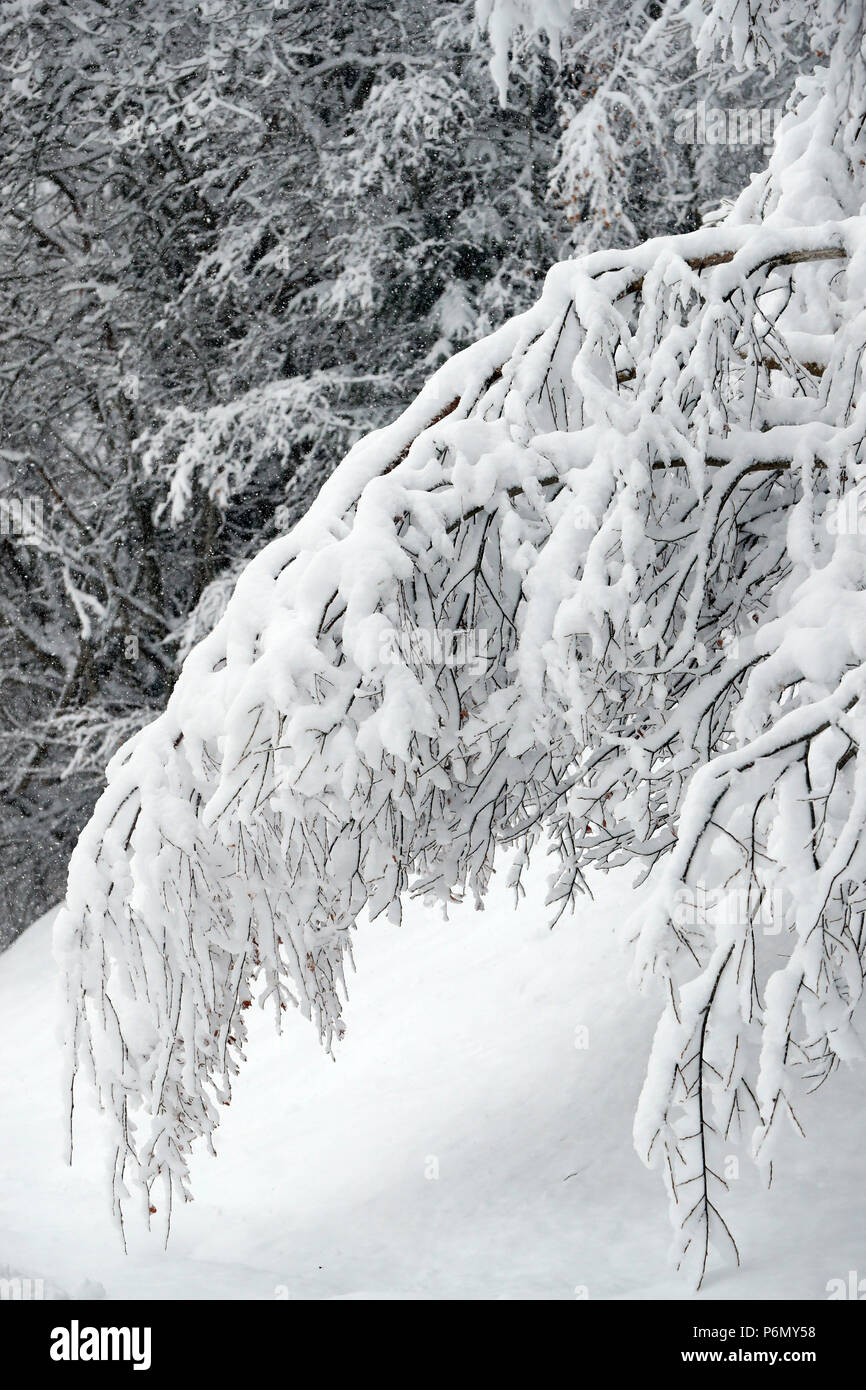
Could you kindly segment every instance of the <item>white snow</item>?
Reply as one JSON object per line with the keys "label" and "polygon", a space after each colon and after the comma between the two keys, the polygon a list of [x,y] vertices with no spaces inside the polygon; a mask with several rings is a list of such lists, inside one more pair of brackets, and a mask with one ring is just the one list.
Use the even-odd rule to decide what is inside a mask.
{"label": "white snow", "polygon": [[742,1270],[714,1265],[700,1296],[668,1263],[670,1228],[658,1176],[645,1170],[632,1147],[632,1125],[660,1000],[628,993],[629,958],[614,938],[639,903],[627,873],[595,880],[596,901],[550,932],[543,907],[542,864],[528,879],[530,892],[516,911],[499,872],[483,914],[460,908],[448,924],[417,904],[406,911],[401,928],[379,920],[358,931],[345,1038],[329,1061],[304,1018],[292,1013],[279,1040],[269,1017],[253,1010],[248,1056],[217,1137],[219,1158],[197,1157],[191,1172],[196,1201],[175,1213],[169,1248],[128,1213],[129,1254],[125,1257],[109,1211],[110,1165],[106,1134],[84,1085],[78,1100],[74,1168],[63,1165],[59,979],[51,948],[52,914],[32,926],[0,959],[0,1005],[4,1042],[0,1111],[0,1273],[45,1279],[47,1293],[120,1298],[576,1298],[763,1298],[825,1298],[828,1280],[866,1271],[862,1214],[862,1156],[866,1139],[862,1068],[839,1071],[805,1113],[808,1142],[784,1134],[769,1194],[745,1156],[726,1209],[744,1260]]}

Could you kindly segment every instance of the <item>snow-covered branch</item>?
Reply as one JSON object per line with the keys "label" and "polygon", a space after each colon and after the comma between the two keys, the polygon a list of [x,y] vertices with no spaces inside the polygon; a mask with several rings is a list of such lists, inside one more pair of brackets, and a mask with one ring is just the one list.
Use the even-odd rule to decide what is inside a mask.
{"label": "snow-covered branch", "polygon": [[69,980],[71,1074],[89,1067],[114,1125],[116,1205],[136,1183],[146,1212],[187,1195],[190,1145],[212,1138],[243,1054],[250,1005],[302,1009],[330,1049],[343,1032],[344,971],[360,914],[399,916],[407,892],[440,904],[483,899],[498,857],[510,845],[512,883],[543,840],[557,856],[548,899],[556,920],[589,888],[589,872],[632,863],[658,887],[635,933],[636,974],[661,976],[669,1002],[656,1038],[635,1132],[640,1152],[666,1172],[682,1257],[702,1280],[712,1243],[732,1245],[718,1155],[737,1125],[751,1128],[755,1155],[768,1162],[781,1116],[795,1117],[799,1095],[857,1053],[866,951],[866,777],[861,762],[866,664],[866,581],[858,499],[865,475],[866,221],[863,217],[863,12],[849,6],[829,66],[804,86],[798,109],[784,121],[770,166],[718,225],[556,265],[536,306],[444,364],[397,422],[358,441],[295,529],[264,548],[245,570],[217,627],[190,653],[164,714],[116,754],[104,795],[76,850],[57,938]]}

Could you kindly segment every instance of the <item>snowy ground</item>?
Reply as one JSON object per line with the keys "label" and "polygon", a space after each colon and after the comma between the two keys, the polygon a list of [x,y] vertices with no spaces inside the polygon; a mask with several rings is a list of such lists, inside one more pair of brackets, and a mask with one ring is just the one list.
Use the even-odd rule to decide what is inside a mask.
{"label": "snowy ground", "polygon": [[[449,924],[416,906],[401,929],[377,922],[359,932],[345,1041],[335,1065],[320,1052],[309,1024],[293,1016],[281,1041],[263,1016],[223,1125],[218,1161],[201,1155],[193,1172],[197,1201],[176,1215],[169,1250],[132,1224],[129,1255],[124,1257],[106,1205],[107,1156],[97,1115],[82,1104],[76,1164],[70,1171],[61,1160],[62,1109],[56,1036],[57,987],[49,917],[34,925],[0,959],[3,1062],[0,1084],[0,1273],[44,1278],[47,1293],[134,1298],[289,1298],[575,1298],[696,1298],[669,1266],[666,1202],[659,1175],[645,1171],[631,1147],[631,1124],[657,1008],[627,989],[628,960],[615,943],[613,930],[636,905],[626,879],[604,882],[582,917],[547,930],[539,883],[517,913],[503,892],[493,893],[486,913],[458,912]],[[743,1255],[742,1271],[726,1269],[708,1279],[700,1298],[825,1298],[827,1280],[866,1270],[863,1169],[866,1114],[863,1068],[845,1073],[815,1103],[807,1144],[793,1138],[770,1193],[763,1192],[745,1162],[735,1189],[734,1225]],[[588,1048],[575,1047],[579,1028],[588,1029]]]}

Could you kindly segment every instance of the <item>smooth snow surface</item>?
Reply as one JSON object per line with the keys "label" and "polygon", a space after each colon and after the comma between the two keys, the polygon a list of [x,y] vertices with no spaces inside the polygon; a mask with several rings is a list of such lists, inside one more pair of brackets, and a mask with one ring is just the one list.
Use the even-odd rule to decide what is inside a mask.
{"label": "smooth snow surface", "polygon": [[866,1270],[862,1158],[866,1143],[863,1067],[840,1072],[815,1099],[807,1120],[808,1142],[790,1138],[768,1194],[745,1158],[727,1210],[743,1256],[743,1270],[716,1267],[699,1296],[667,1263],[670,1230],[660,1174],[645,1170],[632,1148],[632,1120],[660,1002],[628,989],[629,958],[614,938],[639,901],[624,875],[595,880],[596,901],[552,932],[546,926],[541,865],[519,910],[495,883],[485,913],[455,908],[451,923],[415,904],[400,928],[377,920],[358,931],[346,1035],[335,1065],[320,1051],[309,1023],[292,1014],[278,1040],[269,1015],[256,1016],[246,1064],[218,1136],[219,1159],[200,1156],[192,1167],[196,1201],[174,1214],[169,1251],[128,1212],[129,1255],[124,1257],[108,1208],[109,1160],[105,1135],[86,1088],[78,1099],[76,1162],[71,1170],[62,1161],[64,1113],[57,1034],[59,983],[51,945],[52,914],[35,924],[0,959],[0,1015],[4,1019],[0,1122],[0,1273],[45,1279],[46,1294],[146,1298],[306,1298],[825,1298],[827,1280]]}

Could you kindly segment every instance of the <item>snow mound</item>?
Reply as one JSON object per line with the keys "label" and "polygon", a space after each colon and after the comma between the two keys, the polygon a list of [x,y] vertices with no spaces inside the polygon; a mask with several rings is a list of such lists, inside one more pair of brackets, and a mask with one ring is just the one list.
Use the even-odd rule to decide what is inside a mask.
{"label": "snow mound", "polygon": [[621,925],[640,903],[624,874],[594,882],[597,900],[550,932],[543,903],[543,868],[534,870],[527,897],[516,911],[499,875],[483,914],[457,908],[448,923],[416,904],[399,927],[377,920],[356,934],[357,975],[349,977],[348,1032],[333,1063],[298,1014],[287,1015],[284,1036],[275,1037],[271,1017],[252,1010],[247,1074],[221,1124],[217,1162],[202,1154],[193,1162],[195,1201],[174,1214],[167,1252],[157,1214],[151,1234],[129,1223],[129,1256],[123,1256],[106,1191],[107,1134],[84,1090],[73,1167],[62,1163],[65,1124],[58,1031],[60,988],[51,948],[51,915],[39,921],[0,958],[0,1000],[6,1041],[0,1104],[0,1266],[75,1297],[428,1299],[825,1298],[827,1282],[866,1265],[861,1231],[851,1215],[860,1209],[864,1139],[863,1070],[845,1070],[818,1100],[806,1142],[789,1138],[769,1194],[742,1153],[731,1206],[743,1268],[714,1266],[699,1296],[668,1264],[669,1227],[656,1182],[632,1148],[632,1123],[660,1001],[628,991],[629,955],[618,948]]}

